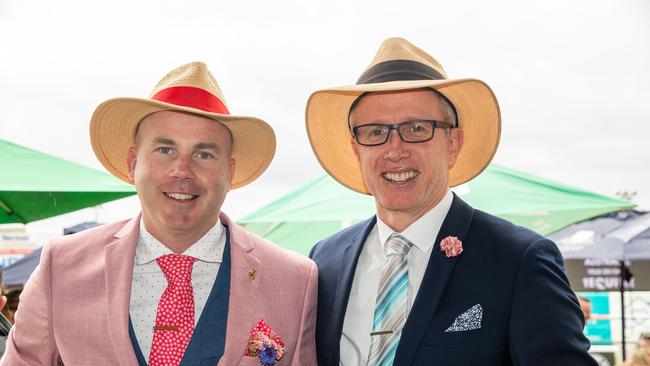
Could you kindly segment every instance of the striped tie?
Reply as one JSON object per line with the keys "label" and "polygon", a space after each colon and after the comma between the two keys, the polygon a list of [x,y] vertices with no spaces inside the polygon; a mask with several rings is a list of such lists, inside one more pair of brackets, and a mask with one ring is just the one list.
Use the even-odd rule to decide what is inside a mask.
{"label": "striped tie", "polygon": [[398,234],[394,233],[387,239],[386,252],[386,261],[383,268],[379,285],[375,311],[374,315],[373,332],[371,332],[371,345],[369,355],[368,366],[385,366],[392,365],[402,332],[408,313],[408,301],[407,297],[408,279],[407,255],[412,245],[407,239]]}

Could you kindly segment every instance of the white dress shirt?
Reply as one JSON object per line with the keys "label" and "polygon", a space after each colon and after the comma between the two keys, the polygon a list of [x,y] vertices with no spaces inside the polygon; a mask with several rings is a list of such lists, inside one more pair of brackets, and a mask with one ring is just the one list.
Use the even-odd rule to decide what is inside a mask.
{"label": "white dress shirt", "polygon": [[[167,281],[156,260],[160,256],[175,253],[153,237],[145,228],[141,219],[133,270],[130,303],[130,315],[136,337],[145,360],[149,359],[158,304],[161,297],[167,286]],[[193,264],[192,275],[192,282],[195,305],[195,325],[198,323],[200,316],[213,287],[222,259],[226,240],[225,229],[219,219],[215,226],[182,254],[199,259]]]}
{"label": "white dress shirt", "polygon": [[[394,231],[378,218],[377,223],[368,236],[360,255],[355,272],[345,316],[340,344],[340,365],[349,366],[366,366],[371,342],[370,334],[373,322],[378,288],[382,269],[386,258],[384,250],[385,242]],[[453,195],[449,189],[440,203],[404,230],[400,234],[414,244],[407,256],[407,263],[409,275],[408,284],[408,308],[409,314],[421,283],[437,236],[453,200]]]}

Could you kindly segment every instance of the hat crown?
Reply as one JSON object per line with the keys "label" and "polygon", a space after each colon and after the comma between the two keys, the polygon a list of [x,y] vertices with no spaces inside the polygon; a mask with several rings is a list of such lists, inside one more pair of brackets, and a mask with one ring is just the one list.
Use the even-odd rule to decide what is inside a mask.
{"label": "hat crown", "polygon": [[227,104],[218,84],[204,62],[192,62],[183,65],[171,71],[162,78],[150,94],[149,98],[152,98],[162,91],[174,87],[189,87],[201,89],[211,94],[220,100],[227,110]]}
{"label": "hat crown", "polygon": [[424,64],[432,68],[442,75],[446,79],[448,79],[447,75],[441,64],[430,55],[407,40],[399,37],[393,37],[385,40],[380,47],[372,62],[368,67],[369,68],[382,62],[396,60],[408,60]]}
{"label": "hat crown", "polygon": [[387,82],[394,81],[417,80],[444,80],[448,79],[447,75],[443,67],[431,56],[419,48],[402,38],[390,38],[385,41],[381,45],[371,64],[367,67],[357,81],[357,84],[366,84]]}

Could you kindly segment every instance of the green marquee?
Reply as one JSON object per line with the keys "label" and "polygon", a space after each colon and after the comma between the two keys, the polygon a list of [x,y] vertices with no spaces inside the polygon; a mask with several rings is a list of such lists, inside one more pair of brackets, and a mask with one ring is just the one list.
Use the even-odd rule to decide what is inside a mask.
{"label": "green marquee", "polygon": [[[490,165],[483,173],[470,182],[454,188],[454,192],[474,207],[493,214],[546,235],[574,223],[606,213],[632,207],[632,203],[572,187],[496,165]],[[370,196],[360,194],[343,187],[326,174],[287,194],[237,221],[250,231],[262,236],[286,248],[305,255],[316,242],[352,224],[366,219],[374,215],[374,199]]]}
{"label": "green marquee", "polygon": [[0,224],[13,223],[27,223],[82,209],[135,194],[134,187],[115,178],[111,175],[65,160],[14,144],[0,138]]}

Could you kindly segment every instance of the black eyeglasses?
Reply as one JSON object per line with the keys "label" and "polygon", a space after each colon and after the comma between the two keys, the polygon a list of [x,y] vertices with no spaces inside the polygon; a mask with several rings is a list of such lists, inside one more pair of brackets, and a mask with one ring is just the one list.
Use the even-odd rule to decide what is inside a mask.
{"label": "black eyeglasses", "polygon": [[397,130],[398,134],[402,141],[410,143],[419,143],[427,141],[433,138],[435,128],[453,128],[451,124],[446,122],[433,120],[411,120],[396,124],[369,124],[353,127],[352,130],[354,137],[359,144],[365,146],[375,146],[384,144],[388,141],[390,134],[393,129]]}

